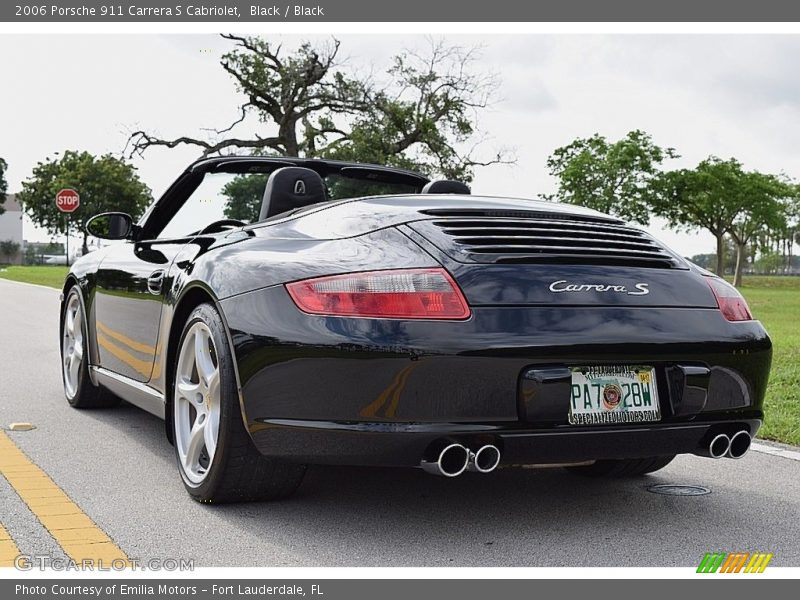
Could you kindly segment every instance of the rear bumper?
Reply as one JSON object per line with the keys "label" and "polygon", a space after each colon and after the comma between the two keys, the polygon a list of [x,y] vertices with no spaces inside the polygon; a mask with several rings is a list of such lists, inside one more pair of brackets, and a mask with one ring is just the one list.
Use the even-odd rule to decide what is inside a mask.
{"label": "rear bumper", "polygon": [[430,447],[442,439],[460,443],[474,450],[485,444],[493,444],[501,450],[501,465],[571,463],[591,460],[637,458],[701,452],[711,439],[720,433],[732,434],[743,429],[754,436],[761,424],[761,419],[721,419],[716,421],[667,425],[585,428],[562,427],[548,430],[525,429],[516,424],[481,425],[388,423],[343,423],[279,420],[260,420],[251,431],[254,442],[259,450],[266,455],[305,463],[380,466],[417,466]]}
{"label": "rear bumper", "polygon": [[[243,416],[254,441],[263,454],[306,462],[375,465],[416,465],[430,443],[444,437],[470,445],[493,442],[503,447],[503,463],[571,462],[605,458],[630,458],[696,452],[709,434],[746,428],[754,435],[763,417],[762,405],[771,359],[771,342],[759,322],[728,323],[716,309],[527,306],[523,307],[474,307],[471,319],[461,322],[429,322],[331,318],[307,315],[297,310],[281,285],[222,300],[232,338],[241,387]],[[570,389],[558,378],[538,377],[538,373],[562,373],[567,367],[600,364],[643,364],[655,366],[662,417],[658,424],[578,427],[566,425]]]}

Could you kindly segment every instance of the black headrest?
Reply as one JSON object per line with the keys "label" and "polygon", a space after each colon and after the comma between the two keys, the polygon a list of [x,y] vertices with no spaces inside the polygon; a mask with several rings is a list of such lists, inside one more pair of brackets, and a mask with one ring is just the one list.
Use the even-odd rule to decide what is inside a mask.
{"label": "black headrest", "polygon": [[327,200],[327,196],[324,183],[319,174],[310,169],[292,166],[277,169],[269,176],[264,193],[259,217],[260,221],[293,209],[306,206]]}
{"label": "black headrest", "polygon": [[471,192],[470,188],[463,182],[451,180],[439,180],[437,181],[431,181],[424,186],[421,192],[423,194],[464,194],[469,195]]}

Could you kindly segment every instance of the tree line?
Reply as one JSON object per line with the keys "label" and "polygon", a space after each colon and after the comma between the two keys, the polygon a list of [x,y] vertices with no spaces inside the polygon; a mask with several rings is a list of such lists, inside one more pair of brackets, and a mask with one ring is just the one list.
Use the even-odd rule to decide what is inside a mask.
{"label": "tree line", "polygon": [[[166,138],[143,130],[133,131],[121,156],[93,156],[86,152],[68,151],[39,162],[17,196],[30,218],[52,234],[63,233],[68,219],[55,209],[53,198],[60,187],[74,187],[81,192],[81,213],[89,215],[106,210],[123,210],[138,218],[152,200],[150,192],[129,161],[155,147],[195,146],[202,156],[236,153],[340,159],[410,168],[430,176],[471,181],[478,166],[516,163],[513,153],[504,148],[487,150],[488,138],[479,126],[479,116],[496,102],[500,82],[496,75],[477,69],[480,50],[431,40],[425,51],[402,51],[381,71],[357,75],[341,57],[339,40],[317,44],[305,43],[291,51],[262,38],[225,35],[234,48],[222,56],[220,65],[231,77],[242,98],[233,121],[224,127],[206,130],[206,138],[187,135]],[[675,149],[657,146],[648,133],[636,130],[613,142],[598,133],[553,150],[545,165],[557,182],[557,192],[541,198],[586,206],[646,226],[654,216],[665,218],[670,227],[685,230],[707,229],[717,240],[714,270],[722,274],[731,255],[737,286],[746,265],[765,264],[768,258],[773,271],[787,271],[793,263],[793,245],[800,240],[800,187],[786,176],[747,170],[739,161],[711,156],[690,169],[665,169],[665,164],[680,157]],[[260,203],[264,181],[243,176],[224,187],[228,209],[235,212]],[[0,192],[6,164],[0,158]]]}
{"label": "tree line", "polygon": [[794,264],[793,245],[800,242],[800,185],[784,174],[772,174],[746,169],[735,157],[724,160],[713,155],[699,162],[696,167],[669,170],[662,167],[667,160],[680,158],[675,149],[657,146],[649,134],[636,129],[618,141],[610,141],[600,135],[577,139],[553,152],[546,163],[550,173],[558,180],[557,192],[544,198],[593,208],[647,226],[653,216],[664,218],[672,229],[690,231],[706,229],[716,239],[715,272],[724,275],[729,241],[732,245],[735,258],[733,270],[735,285],[740,285],[744,268],[770,256],[770,271],[789,272]]}

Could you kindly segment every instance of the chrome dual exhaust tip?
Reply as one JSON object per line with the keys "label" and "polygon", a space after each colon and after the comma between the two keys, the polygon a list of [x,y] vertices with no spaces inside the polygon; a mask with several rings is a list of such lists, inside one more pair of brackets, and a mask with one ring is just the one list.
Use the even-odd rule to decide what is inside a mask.
{"label": "chrome dual exhaust tip", "polygon": [[433,460],[427,460],[423,459],[420,464],[421,468],[428,473],[448,477],[455,477],[462,474],[467,468],[470,462],[471,453],[467,447],[457,443],[452,443],[447,445],[435,456]]}
{"label": "chrome dual exhaust tip", "polygon": [[489,444],[483,446],[470,455],[470,460],[467,469],[472,472],[489,473],[495,470],[498,466],[500,462],[501,456],[500,450],[494,445]]}
{"label": "chrome dual exhaust tip", "polygon": [[742,429],[730,436],[721,433],[713,437],[707,445],[698,454],[712,458],[717,459],[725,457],[736,459],[742,458],[748,451],[751,445],[752,437],[747,430]]}
{"label": "chrome dual exhaust tip", "polygon": [[480,447],[474,452],[462,444],[456,443],[450,443],[443,446],[438,452],[431,452],[431,459],[423,459],[420,463],[421,468],[426,472],[431,474],[448,477],[456,477],[467,470],[480,473],[490,473],[498,467],[501,457],[500,451],[496,446],[489,444]]}
{"label": "chrome dual exhaust tip", "polygon": [[725,434],[717,434],[711,441],[708,446],[708,455],[710,458],[719,459],[727,455],[730,448],[731,441],[730,437]]}
{"label": "chrome dual exhaust tip", "polygon": [[730,458],[737,459],[742,458],[748,451],[751,445],[751,437],[748,431],[742,430],[735,434],[730,438],[729,445],[726,456]]}

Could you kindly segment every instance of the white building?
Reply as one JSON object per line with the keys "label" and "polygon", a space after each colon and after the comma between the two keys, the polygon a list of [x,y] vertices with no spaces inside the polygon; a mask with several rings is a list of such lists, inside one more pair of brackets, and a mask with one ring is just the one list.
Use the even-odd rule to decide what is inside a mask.
{"label": "white building", "polygon": [[10,261],[11,263],[18,264],[22,262],[23,240],[23,214],[22,209],[16,200],[15,195],[6,195],[5,203],[0,205],[6,210],[0,216],[0,242],[11,240],[19,245],[19,250],[15,256],[7,257],[0,254],[0,262]]}

